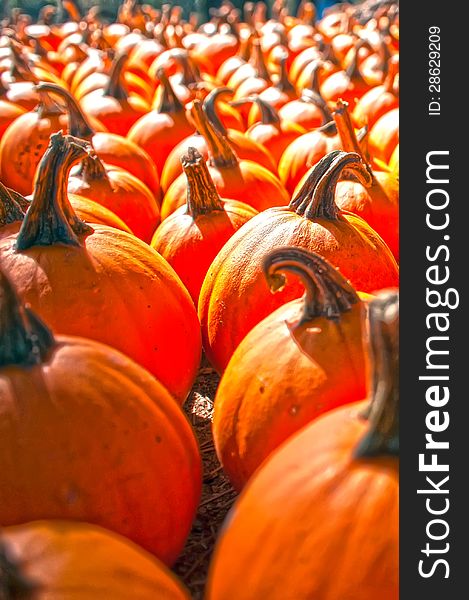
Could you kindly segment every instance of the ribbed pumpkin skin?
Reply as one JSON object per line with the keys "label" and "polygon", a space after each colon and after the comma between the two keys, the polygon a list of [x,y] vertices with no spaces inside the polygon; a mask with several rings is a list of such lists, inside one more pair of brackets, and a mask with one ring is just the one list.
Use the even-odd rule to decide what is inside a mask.
{"label": "ribbed pumpkin skin", "polygon": [[127,600],[130,588],[134,597],[144,600],[189,600],[189,595],[173,574],[156,559],[128,540],[109,531],[92,525],[62,521],[36,521],[26,524],[2,529],[0,539],[5,545],[13,562],[19,569],[22,576],[36,588],[34,596],[37,600],[87,600],[110,597],[114,600]]}
{"label": "ribbed pumpkin skin", "polygon": [[19,294],[55,332],[86,337],[108,344],[125,353],[154,374],[180,402],[184,400],[193,384],[200,359],[200,331],[196,313],[189,295],[172,268],[153,249],[132,235],[97,224],[93,233],[78,247],[57,244],[50,246],[35,246],[24,252],[15,252],[15,234],[2,237],[0,245],[0,266],[13,282]]}
{"label": "ribbed pumpkin skin", "polygon": [[226,367],[234,351],[246,334],[258,323],[281,305],[302,295],[304,289],[295,276],[290,278],[290,285],[273,296],[270,291],[262,273],[262,261],[267,252],[278,246],[295,246],[317,253],[339,269],[358,291],[369,292],[383,288],[396,286],[398,281],[398,270],[394,258],[379,236],[359,217],[344,213],[337,222],[324,219],[307,220],[286,207],[269,209],[253,218],[228,241],[216,257],[204,281],[200,295],[198,309],[205,352],[216,369],[222,372]]}
{"label": "ribbed pumpkin skin", "polygon": [[304,429],[279,448],[253,477],[227,518],[217,545],[209,577],[207,600],[256,600],[263,598],[275,600],[398,600],[399,511],[398,460],[389,457],[357,460],[353,459],[353,451],[367,430],[367,422],[357,416],[368,406],[368,402],[359,402],[328,413]]}
{"label": "ribbed pumpkin skin", "polygon": [[156,231],[150,245],[165,258],[179,276],[189,292],[195,304],[197,304],[201,287],[206,274],[215,257],[228,239],[251,218],[258,213],[249,206],[233,200],[224,200],[224,210],[214,211],[204,215],[199,215],[195,220],[187,211],[186,207],[182,207],[163,221]]}
{"label": "ribbed pumpkin skin", "polygon": [[128,233],[132,233],[128,226],[113,212],[109,209],[94,201],[75,194],[70,194],[69,197],[70,202],[76,214],[79,218],[87,223],[94,224],[99,224],[115,228]]}
{"label": "ribbed pumpkin skin", "polygon": [[190,528],[200,494],[201,467],[197,444],[187,420],[168,391],[147,372],[124,355],[111,348],[85,339],[56,336],[57,343],[44,363],[33,367],[7,366],[0,369],[0,520],[3,525],[14,525],[37,519],[66,519],[90,522],[110,529],[128,537],[170,565],[182,549]]}
{"label": "ribbed pumpkin skin", "polygon": [[345,403],[357,401],[366,395],[366,373],[362,339],[365,308],[360,303],[353,306],[351,310],[341,315],[337,321],[319,317],[298,327],[294,326],[301,317],[305,300],[297,299],[281,307],[262,321],[247,334],[232,357],[218,387],[214,407],[213,433],[218,456],[234,487],[240,491],[267,456],[299,429],[323,413]]}

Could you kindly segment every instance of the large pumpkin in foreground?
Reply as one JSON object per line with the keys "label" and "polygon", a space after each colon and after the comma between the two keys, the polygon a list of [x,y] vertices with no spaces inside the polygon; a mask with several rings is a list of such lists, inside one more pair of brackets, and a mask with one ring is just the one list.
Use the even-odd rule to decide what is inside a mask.
{"label": "large pumpkin in foreground", "polygon": [[398,481],[399,419],[398,317],[396,295],[390,292],[371,303],[371,340],[373,363],[372,401],[354,403],[330,412],[306,427],[277,450],[258,470],[229,514],[219,538],[209,576],[207,600],[377,600],[397,600],[399,596],[399,485]]}
{"label": "large pumpkin in foreground", "polygon": [[109,227],[98,225],[91,227],[78,219],[67,198],[67,178],[71,166],[86,155],[88,145],[72,137],[57,134],[51,137],[51,143],[39,166],[34,197],[19,232],[12,231],[0,240],[0,266],[12,279],[20,295],[56,332],[87,337],[110,345],[120,350],[153,373],[180,402],[184,400],[192,386],[200,360],[200,330],[196,312],[189,294],[174,271],[160,255],[134,236]]}
{"label": "large pumpkin in foreground", "polygon": [[124,355],[109,347],[87,339],[53,335],[30,308],[20,303],[8,279],[0,273],[1,344],[0,349],[0,522],[4,527],[38,519],[61,519],[91,522],[126,536],[170,565],[176,559],[184,544],[193,520],[201,489],[201,463],[196,440],[187,419],[170,394],[152,375]]}
{"label": "large pumpkin in foreground", "polygon": [[101,598],[111,598],[115,600],[128,600],[130,588],[134,597],[143,600],[189,600],[189,596],[183,586],[169,570],[156,559],[129,541],[113,533],[92,525],[65,521],[38,521],[2,529],[0,536],[0,562],[2,566],[0,582],[0,598],[33,597],[37,600],[91,600]]}

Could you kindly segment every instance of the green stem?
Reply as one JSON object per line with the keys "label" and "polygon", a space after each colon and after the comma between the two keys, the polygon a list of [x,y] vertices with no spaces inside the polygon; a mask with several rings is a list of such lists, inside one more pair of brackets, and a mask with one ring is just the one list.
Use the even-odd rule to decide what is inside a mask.
{"label": "green stem", "polygon": [[386,455],[399,456],[399,314],[399,296],[397,291],[387,289],[369,304],[369,327],[370,351],[372,366],[372,395],[370,408],[367,417],[369,424],[369,430],[359,444],[355,452],[356,456],[361,458]]}
{"label": "green stem", "polygon": [[33,199],[24,220],[16,241],[16,250],[23,251],[34,246],[46,246],[60,243],[65,245],[76,246],[81,245],[79,237],[90,235],[94,230],[76,216],[67,196],[68,176],[73,165],[91,152],[91,146],[86,142],[60,132],[51,136],[49,145],[38,166]]}
{"label": "green stem", "polygon": [[280,247],[270,252],[264,259],[263,268],[264,274],[272,292],[280,291],[285,285],[286,279],[282,272],[287,271],[295,274],[301,279],[305,289],[303,313],[299,325],[318,317],[324,317],[330,320],[338,320],[342,313],[349,311],[354,304],[360,302],[360,298],[350,284],[340,272],[323,258],[316,254],[300,248],[290,247]]}

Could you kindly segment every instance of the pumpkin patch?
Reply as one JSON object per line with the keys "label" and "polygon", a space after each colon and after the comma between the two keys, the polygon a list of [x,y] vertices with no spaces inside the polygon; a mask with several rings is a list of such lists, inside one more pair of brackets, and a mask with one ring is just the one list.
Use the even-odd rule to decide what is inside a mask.
{"label": "pumpkin patch", "polygon": [[47,5],[33,1],[4,9],[0,39],[0,598],[74,599],[263,600],[398,600],[398,484],[399,87],[399,6],[394,0],[365,0],[322,8],[314,2],[218,2],[68,1]]}

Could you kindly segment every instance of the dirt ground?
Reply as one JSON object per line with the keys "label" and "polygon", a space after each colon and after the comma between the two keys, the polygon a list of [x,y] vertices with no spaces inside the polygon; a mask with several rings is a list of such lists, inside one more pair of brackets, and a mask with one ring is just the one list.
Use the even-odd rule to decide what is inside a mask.
{"label": "dirt ground", "polygon": [[201,600],[203,597],[209,565],[218,531],[236,496],[235,492],[223,472],[219,463],[214,449],[211,431],[211,422],[213,411],[213,402],[219,379],[218,373],[204,362],[184,408],[191,422],[200,445],[204,471],[203,478],[202,496],[192,530],[185,547],[173,569],[190,591],[194,600]]}

